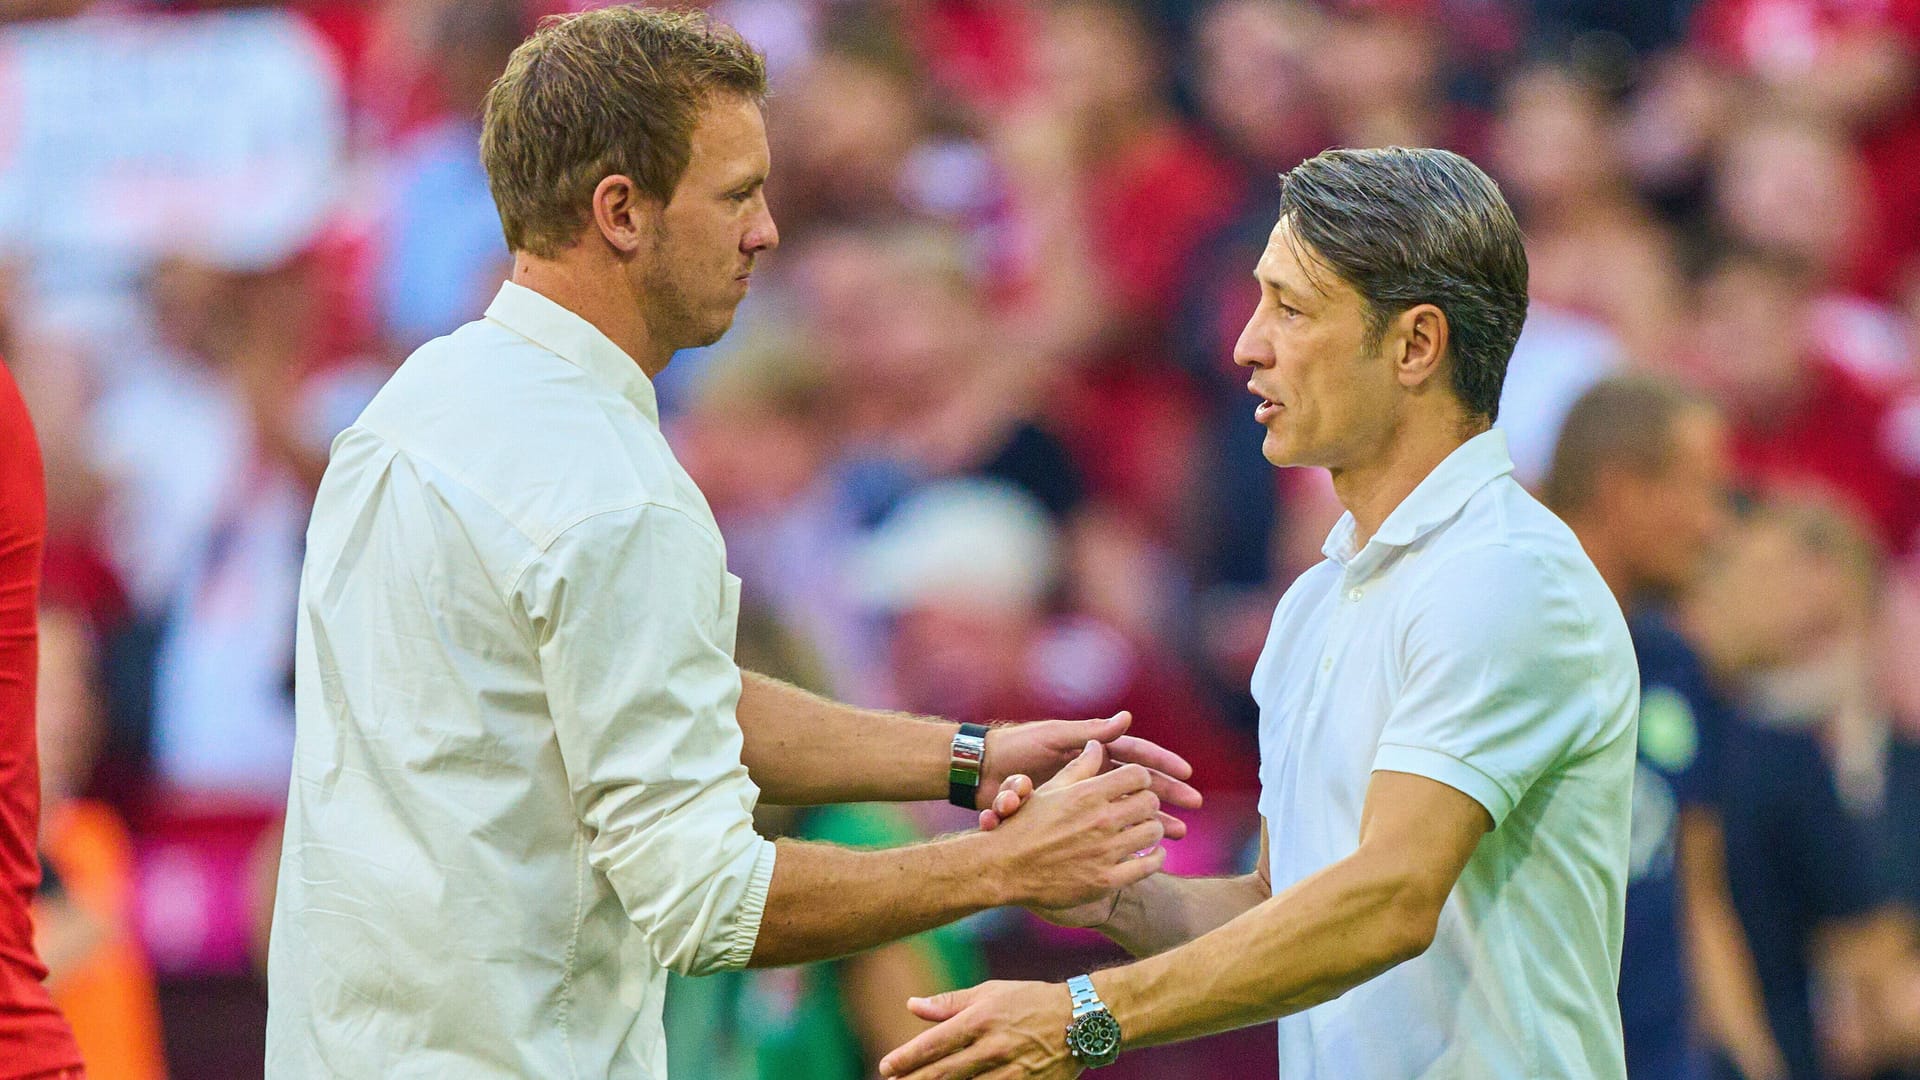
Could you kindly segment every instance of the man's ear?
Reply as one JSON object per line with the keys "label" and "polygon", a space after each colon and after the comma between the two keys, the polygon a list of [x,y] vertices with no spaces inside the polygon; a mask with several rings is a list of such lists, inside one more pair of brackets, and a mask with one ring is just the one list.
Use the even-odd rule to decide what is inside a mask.
{"label": "man's ear", "polygon": [[620,174],[603,177],[593,192],[591,204],[592,219],[600,238],[622,256],[631,256],[649,247],[658,231],[659,219],[663,208],[657,200],[644,193],[631,178]]}
{"label": "man's ear", "polygon": [[1434,304],[1417,304],[1400,314],[1394,321],[1391,331],[1400,343],[1396,360],[1396,373],[1403,387],[1414,389],[1440,377],[1442,364],[1449,338],[1449,327],[1444,312]]}

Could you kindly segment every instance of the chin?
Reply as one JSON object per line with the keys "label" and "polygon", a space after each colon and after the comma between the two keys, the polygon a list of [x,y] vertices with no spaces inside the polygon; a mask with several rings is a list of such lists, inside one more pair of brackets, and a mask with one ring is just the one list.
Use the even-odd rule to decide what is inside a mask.
{"label": "chin", "polygon": [[1283,468],[1294,466],[1298,463],[1281,440],[1274,433],[1270,432],[1264,438],[1261,449],[1264,457],[1273,466]]}

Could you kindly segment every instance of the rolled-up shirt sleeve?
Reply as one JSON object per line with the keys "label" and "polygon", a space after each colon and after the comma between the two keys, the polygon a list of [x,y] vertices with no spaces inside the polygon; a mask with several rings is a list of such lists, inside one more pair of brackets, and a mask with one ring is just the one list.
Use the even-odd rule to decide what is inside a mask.
{"label": "rolled-up shirt sleeve", "polygon": [[1497,827],[1541,776],[1569,757],[1604,740],[1614,711],[1603,706],[1602,697],[1613,692],[1604,683],[1620,674],[1602,671],[1604,648],[1592,620],[1572,591],[1537,556],[1517,548],[1491,545],[1459,553],[1435,569],[1431,584],[1413,597],[1401,649],[1402,688],[1379,738],[1373,769],[1417,774],[1451,786],[1480,802]]}
{"label": "rolled-up shirt sleeve", "polygon": [[513,595],[534,639],[576,814],[589,835],[589,861],[610,883],[659,965],[690,976],[745,966],[753,952],[773,871],[774,845],[755,833],[750,815],[759,795],[741,760],[742,738],[735,714],[741,682],[732,654],[738,597],[717,536],[670,506],[645,504],[595,514],[565,530],[519,575]]}

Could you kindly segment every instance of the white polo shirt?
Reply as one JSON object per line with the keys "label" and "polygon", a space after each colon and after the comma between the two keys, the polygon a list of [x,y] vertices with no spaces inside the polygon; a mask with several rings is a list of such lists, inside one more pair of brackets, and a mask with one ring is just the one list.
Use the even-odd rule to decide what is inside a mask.
{"label": "white polo shirt", "polygon": [[1370,774],[1379,769],[1425,776],[1465,792],[1486,808],[1496,826],[1481,842],[1448,900],[1429,951],[1332,1001],[1278,1021],[1280,1074],[1294,1080],[1625,1078],[1617,997],[1637,721],[1638,677],[1629,634],[1617,603],[1568,528],[1514,482],[1504,434],[1496,429],[1462,444],[1421,483],[1357,552],[1351,514],[1335,527],[1324,548],[1327,560],[1300,576],[1281,601],[1251,687],[1261,709],[1261,811],[1269,828],[1272,886],[1277,893],[1355,851]]}

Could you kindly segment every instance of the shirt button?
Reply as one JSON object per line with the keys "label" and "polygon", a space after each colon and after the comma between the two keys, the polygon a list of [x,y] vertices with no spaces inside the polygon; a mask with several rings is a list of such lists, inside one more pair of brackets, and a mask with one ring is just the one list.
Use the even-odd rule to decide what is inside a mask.
{"label": "shirt button", "polygon": [[1330,656],[1323,658],[1321,667],[1323,671],[1330,671],[1332,666],[1332,660]]}
{"label": "shirt button", "polygon": [[1348,591],[1347,598],[1351,601],[1360,601],[1362,594],[1362,590],[1356,587]]}

